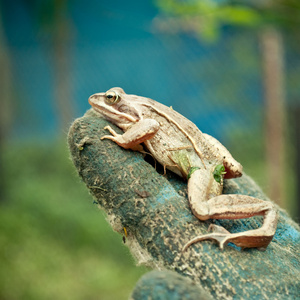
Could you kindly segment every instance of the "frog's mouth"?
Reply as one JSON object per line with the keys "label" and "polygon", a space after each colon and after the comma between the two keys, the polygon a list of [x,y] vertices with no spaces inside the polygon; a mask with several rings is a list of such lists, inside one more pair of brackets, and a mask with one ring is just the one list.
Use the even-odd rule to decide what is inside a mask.
{"label": "frog's mouth", "polygon": [[99,101],[98,98],[99,98],[99,94],[95,94],[97,95],[92,95],[88,100],[89,103],[95,111],[101,114],[105,118],[113,123],[118,124],[130,123],[134,123],[138,121],[139,120],[135,118],[128,114],[124,113],[121,112],[114,107],[109,105],[106,105],[103,101]]}

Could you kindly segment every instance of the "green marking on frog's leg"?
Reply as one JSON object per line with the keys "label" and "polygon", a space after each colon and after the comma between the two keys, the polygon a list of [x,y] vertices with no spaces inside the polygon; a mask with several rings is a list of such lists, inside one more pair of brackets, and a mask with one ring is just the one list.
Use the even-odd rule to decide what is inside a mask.
{"label": "green marking on frog's leg", "polygon": [[180,170],[183,177],[187,178],[191,168],[191,163],[189,158],[189,154],[186,149],[180,149],[182,150],[171,151],[169,157],[177,166],[179,170]]}
{"label": "green marking on frog's leg", "polygon": [[200,167],[195,166],[191,166],[191,162],[189,157],[189,153],[185,150],[177,150],[179,151],[174,151],[171,156],[171,158],[176,164],[180,169],[181,171],[185,176],[187,180],[189,180],[191,176],[196,170],[200,169]]}
{"label": "green marking on frog's leg", "polygon": [[187,179],[190,179],[191,175],[197,170],[201,168],[197,167],[191,167],[187,176]]}
{"label": "green marking on frog's leg", "polygon": [[214,170],[213,173],[214,178],[216,182],[221,183],[225,174],[226,174],[225,168],[223,164],[219,164],[221,165],[217,165]]}

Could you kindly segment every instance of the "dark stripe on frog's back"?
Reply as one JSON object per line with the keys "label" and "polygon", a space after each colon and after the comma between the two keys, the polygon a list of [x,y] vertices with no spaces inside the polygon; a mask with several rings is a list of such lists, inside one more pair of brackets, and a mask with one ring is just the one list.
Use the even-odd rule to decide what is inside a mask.
{"label": "dark stripe on frog's back", "polygon": [[[157,115],[156,120],[161,124],[160,129],[153,138],[145,143],[149,149],[159,162],[168,165],[173,165],[174,161],[169,159],[170,155],[176,161],[179,154],[176,150],[174,152],[168,149],[175,149],[177,148],[191,146],[190,150],[179,150],[181,156],[185,152],[190,159],[187,159],[195,166],[202,166],[202,164],[199,156],[194,149],[193,145],[190,138],[194,141],[200,151],[203,152],[203,139],[202,132],[198,129],[196,125],[177,112],[164,105],[150,99],[147,102],[142,104],[148,108],[143,113],[143,118],[153,118],[153,115]],[[174,170],[174,168],[170,168],[174,172],[180,175],[179,170]],[[166,114],[168,118],[167,118],[162,114]],[[164,111],[161,113],[158,111]]]}
{"label": "dark stripe on frog's back", "polygon": [[[152,111],[160,115],[159,111],[167,111],[163,113],[167,113],[170,122],[174,121],[179,124],[181,128],[193,138],[199,147],[201,145],[202,135],[202,133],[196,125],[192,122],[179,113],[167,106],[155,101],[151,99],[147,99],[148,103],[144,103],[144,105],[148,107],[150,111],[151,110],[151,106],[153,107]],[[180,130],[179,127],[178,130]],[[175,124],[174,125],[177,127]]]}

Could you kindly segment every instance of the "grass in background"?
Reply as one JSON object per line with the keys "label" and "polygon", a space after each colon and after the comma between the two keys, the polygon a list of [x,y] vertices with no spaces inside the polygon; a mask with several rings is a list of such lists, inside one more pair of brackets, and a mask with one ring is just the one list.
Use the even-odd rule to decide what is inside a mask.
{"label": "grass in background", "polygon": [[70,160],[66,145],[62,143],[46,144],[39,143],[7,145],[3,152],[4,162],[5,186],[4,197],[0,202],[0,299],[127,299],[135,284],[142,274],[146,272],[146,268],[136,267],[127,247],[123,245],[121,236],[113,231],[105,219],[105,214],[96,207],[84,184],[80,180]]}

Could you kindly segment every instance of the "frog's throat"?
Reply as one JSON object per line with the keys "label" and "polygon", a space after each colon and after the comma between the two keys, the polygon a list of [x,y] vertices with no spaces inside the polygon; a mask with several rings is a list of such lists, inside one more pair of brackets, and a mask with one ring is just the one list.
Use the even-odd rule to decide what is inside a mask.
{"label": "frog's throat", "polygon": [[93,103],[92,108],[93,106],[93,109],[105,117],[106,117],[114,123],[117,123],[117,119],[119,122],[119,119],[124,119],[127,121],[129,121],[135,123],[138,121],[137,119],[129,115],[118,111],[114,109],[111,109],[111,107],[102,106],[96,105],[98,104]]}

